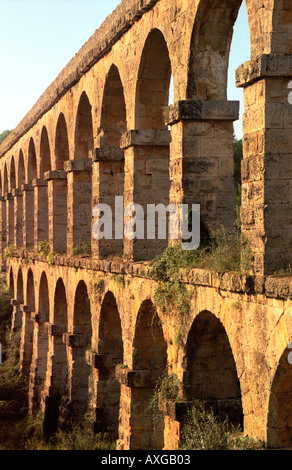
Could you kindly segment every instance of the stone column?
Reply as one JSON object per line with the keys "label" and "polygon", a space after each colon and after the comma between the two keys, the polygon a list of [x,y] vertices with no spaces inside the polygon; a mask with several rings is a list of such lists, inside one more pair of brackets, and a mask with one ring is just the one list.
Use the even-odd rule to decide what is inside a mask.
{"label": "stone column", "polygon": [[26,305],[21,305],[20,307],[22,314],[22,328],[21,332],[20,353],[20,368],[23,375],[28,375],[30,370],[31,361],[32,355],[33,335],[33,331],[34,323],[33,323],[31,307]]}
{"label": "stone column", "polygon": [[22,312],[20,306],[20,305],[17,299],[11,299],[11,304],[13,309],[12,313],[12,317],[11,328],[12,333],[14,333],[21,330],[22,324]]}
{"label": "stone column", "polygon": [[34,235],[34,243],[36,246],[39,242],[48,241],[48,196],[47,181],[43,181],[42,179],[34,179],[32,183],[34,190],[34,202],[35,212]]}
{"label": "stone column", "polygon": [[49,323],[45,323],[44,327],[47,331],[48,343],[47,364],[45,381],[43,390],[41,393],[41,400],[40,407],[44,414],[44,431],[46,435],[52,435],[57,430],[60,416],[60,407],[62,397],[67,396],[68,385],[67,378],[67,360],[66,349],[63,341],[64,327]]}
{"label": "stone column", "polygon": [[86,160],[69,160],[64,163],[64,169],[67,173],[68,187],[68,238],[67,240],[69,253],[71,252],[75,246],[84,245],[90,248],[91,242],[92,218],[92,184],[91,180],[92,162],[91,158]]}
{"label": "stone column", "polygon": [[22,247],[23,245],[23,195],[21,189],[13,189],[12,194],[14,198],[14,243],[16,247]]}
{"label": "stone column", "polygon": [[87,362],[86,353],[86,349],[90,346],[91,335],[87,334],[69,333],[63,334],[63,340],[66,346],[68,361],[68,402],[72,411],[75,416],[70,416],[77,422],[82,422],[84,419],[86,414],[89,409],[89,378],[91,369]]}
{"label": "stone column", "polygon": [[272,54],[261,56],[240,66],[237,72],[237,86],[244,88],[245,113],[243,120],[243,135],[242,190],[242,206],[241,211],[242,233],[242,241],[244,245],[249,243],[254,255],[254,263],[253,270],[256,275],[261,276],[289,269],[292,262],[292,218],[291,201],[292,179],[292,104],[288,103],[289,93],[288,85],[291,81],[292,73],[292,55]]}
{"label": "stone column", "polygon": [[35,413],[40,409],[41,403],[41,394],[45,384],[47,365],[48,343],[48,337],[47,324],[41,321],[41,313],[35,313],[32,315],[33,325],[33,335],[32,356],[30,369],[29,386],[29,391],[28,395],[29,401],[29,409],[31,413]]}
{"label": "stone column", "polygon": [[14,200],[12,194],[13,193],[7,193],[5,194],[6,206],[6,223],[7,241],[7,245],[13,245],[14,243]]}
{"label": "stone column", "polygon": [[0,229],[1,233],[0,240],[1,248],[1,270],[3,270],[5,265],[5,260],[3,259],[4,251],[6,247],[6,204],[3,196],[1,196],[0,199]]}
{"label": "stone column", "polygon": [[117,378],[121,384],[121,390],[119,426],[119,438],[117,442],[117,450],[133,450],[162,449],[164,446],[164,433],[162,423],[154,423],[152,411],[149,408],[149,400],[152,398],[156,384],[160,374],[160,370],[132,370],[123,366],[116,366],[116,373]]}
{"label": "stone column", "polygon": [[[116,213],[116,196],[120,197],[124,197],[124,151],[118,147],[103,146],[94,150],[92,160],[92,205],[93,211],[97,204],[106,204],[111,208],[112,214],[112,238],[108,239],[104,238],[101,240],[96,239],[92,233],[92,253],[102,259],[112,256],[123,256],[123,211],[124,207],[122,203],[122,214]],[[122,229],[120,234],[116,230],[116,223],[121,225]]]}
{"label": "stone column", "polygon": [[238,120],[239,110],[239,102],[220,100],[211,101],[191,100],[179,101],[168,108],[165,112],[166,123],[171,127],[170,166],[170,177],[171,181],[170,198],[171,203],[178,205],[183,203],[189,205],[189,211],[192,204],[200,204],[201,221],[209,232],[223,226],[229,233],[234,227],[234,159],[233,136],[233,121]]}
{"label": "stone column", "polygon": [[[136,216],[142,227],[142,233],[132,240],[126,237],[124,241],[124,256],[126,260],[135,261],[141,261],[150,260],[159,254],[161,254],[168,244],[168,231],[166,228],[166,237],[159,238],[157,230],[157,222],[155,226],[156,232],[153,239],[147,233],[147,218],[148,210],[147,205],[154,205],[163,204],[166,208],[169,204],[169,192],[170,188],[169,169],[169,155],[170,131],[148,130],[142,129],[140,130],[131,130],[124,134],[121,139],[121,147],[125,152],[125,172],[124,203],[125,207],[131,204],[137,204],[142,207],[143,213],[135,215],[135,211],[129,216],[124,219],[125,224]],[[136,226],[133,231],[137,231]]]}
{"label": "stone column", "polygon": [[35,218],[34,209],[34,191],[32,186],[28,184],[24,184],[20,187],[23,193],[23,229],[24,227],[23,236],[23,244],[25,249],[33,248],[34,244],[34,216]]}
{"label": "stone column", "polygon": [[47,183],[48,203],[48,239],[51,251],[62,253],[67,252],[67,173],[63,170],[58,171],[49,171],[45,173],[44,178]]}

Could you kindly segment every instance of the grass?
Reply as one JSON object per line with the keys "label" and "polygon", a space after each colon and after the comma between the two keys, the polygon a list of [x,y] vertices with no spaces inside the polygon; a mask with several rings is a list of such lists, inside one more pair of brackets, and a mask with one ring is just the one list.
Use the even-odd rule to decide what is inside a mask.
{"label": "grass", "polygon": [[208,410],[203,401],[196,400],[186,416],[182,429],[180,447],[183,450],[262,450],[265,448],[264,443],[259,440],[251,438],[242,434],[239,429],[230,424],[229,419],[220,420],[212,410]]}

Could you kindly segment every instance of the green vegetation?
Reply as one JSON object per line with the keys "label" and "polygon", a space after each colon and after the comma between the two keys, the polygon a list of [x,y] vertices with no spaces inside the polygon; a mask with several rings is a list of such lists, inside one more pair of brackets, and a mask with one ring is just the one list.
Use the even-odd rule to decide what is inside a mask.
{"label": "green vegetation", "polygon": [[156,422],[167,413],[167,404],[172,401],[178,400],[181,388],[181,384],[176,374],[169,374],[166,370],[158,380],[155,388],[154,393],[149,402],[148,409],[152,411],[154,423]]}
{"label": "green vegetation", "polygon": [[48,440],[45,436],[43,430],[43,417],[42,412],[33,417],[28,413],[28,378],[23,376],[20,371],[20,333],[11,333],[11,317],[12,309],[10,303],[10,299],[4,275],[0,279],[0,339],[3,349],[3,363],[0,367],[0,450],[115,450],[115,443],[111,442],[106,434],[98,434],[94,433],[91,419],[86,419],[82,425],[73,425],[68,432],[59,431]]}
{"label": "green vegetation", "polygon": [[0,145],[12,131],[10,130],[7,130],[3,131],[0,135]]}
{"label": "green vegetation", "polygon": [[182,317],[189,313],[190,295],[185,285],[179,278],[179,272],[182,268],[187,272],[193,268],[197,268],[208,269],[215,274],[219,275],[228,272],[236,272],[244,274],[250,269],[252,260],[252,253],[248,246],[242,248],[240,231],[236,229],[233,233],[228,233],[223,228],[213,233],[208,243],[201,245],[198,250],[187,251],[182,249],[180,244],[166,249],[163,254],[154,259],[150,266],[148,276],[157,282],[154,297],[155,305],[165,312],[168,310],[176,309]]}
{"label": "green vegetation", "polygon": [[84,256],[91,255],[91,248],[90,244],[86,243],[82,243],[78,245],[76,245],[74,246],[72,252],[74,256]]}
{"label": "green vegetation", "polygon": [[233,426],[227,419],[221,421],[212,409],[207,409],[206,405],[201,400],[196,400],[187,414],[182,430],[180,446],[181,450],[264,450],[264,443],[258,440],[255,440],[247,436],[243,436],[239,429]]}

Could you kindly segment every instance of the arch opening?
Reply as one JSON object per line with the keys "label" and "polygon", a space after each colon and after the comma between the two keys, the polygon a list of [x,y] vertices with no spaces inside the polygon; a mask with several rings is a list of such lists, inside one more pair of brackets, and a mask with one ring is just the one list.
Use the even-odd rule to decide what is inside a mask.
{"label": "arch opening", "polygon": [[197,400],[203,401],[206,405],[211,407],[218,417],[223,420],[227,417],[230,422],[237,426],[243,426],[243,413],[242,408],[240,384],[237,373],[236,366],[232,351],[225,328],[220,321],[211,312],[205,311],[197,316],[194,321],[190,330],[186,346],[185,369],[183,382],[186,399],[190,401]]}
{"label": "arch opening", "polygon": [[47,277],[45,272],[43,272],[40,280],[38,296],[38,320],[34,322],[33,337],[32,358],[30,370],[29,393],[29,409],[34,414],[40,409],[42,394],[44,388],[47,370],[49,343],[49,338],[48,334],[47,323],[49,320],[49,291]]}
{"label": "arch opening", "polygon": [[66,292],[63,281],[60,277],[56,284],[54,296],[54,323],[57,327],[49,339],[52,345],[53,351],[50,357],[50,363],[48,369],[49,376],[46,377],[46,381],[50,381],[50,386],[49,393],[45,398],[45,408],[43,428],[45,435],[50,436],[54,434],[58,428],[62,419],[60,414],[61,408],[61,401],[63,397],[67,396],[68,386],[68,367],[66,347],[63,341],[63,335],[68,331],[68,308]]}
{"label": "arch opening", "polygon": [[74,159],[78,161],[84,161],[84,165],[80,171],[73,171],[73,182],[75,191],[73,205],[73,219],[72,248],[83,246],[87,252],[91,252],[91,237],[92,215],[92,154],[94,143],[93,135],[92,108],[86,93],[84,91],[80,98],[76,119]]}
{"label": "arch opening", "polygon": [[48,209],[49,243],[52,250],[61,253],[66,252],[67,248],[67,235],[68,217],[67,200],[68,196],[67,177],[64,171],[64,165],[65,161],[69,160],[69,144],[66,120],[62,112],[58,119],[56,128],[55,149],[56,162],[55,160],[56,169],[59,173],[59,177],[56,179],[48,179]]}
{"label": "arch opening", "polygon": [[292,390],[291,384],[292,376],[291,353],[291,341],[284,351],[281,357],[274,377],[270,389],[270,395],[268,411],[267,428],[267,446],[270,448],[291,448],[292,444],[292,406],[291,408]]}
{"label": "arch opening", "polygon": [[142,386],[138,388],[132,388],[131,415],[131,425],[133,437],[133,441],[131,447],[135,449],[163,449],[164,445],[164,418],[154,419],[153,412],[149,407],[149,403],[154,393],[157,382],[166,371],[167,363],[167,345],[165,341],[162,328],[159,317],[153,304],[150,300],[146,300],[142,304],[139,310],[136,325],[135,335],[133,345],[133,370],[151,371],[151,378],[147,386]]}
{"label": "arch opening", "polygon": [[21,149],[19,153],[18,163],[17,182],[18,193],[16,199],[16,243],[17,247],[21,247],[24,243],[23,234],[24,213],[23,206],[23,189],[25,182],[25,172],[24,157]]}
{"label": "arch opening", "polygon": [[36,208],[34,193],[34,187],[35,181],[37,177],[37,165],[35,145],[32,137],[30,140],[28,152],[28,167],[27,171],[28,179],[28,185],[24,192],[24,211],[25,227],[25,240],[26,248],[34,247],[35,231],[36,226],[35,221],[35,206]]}
{"label": "arch opening", "polygon": [[115,375],[115,366],[123,363],[123,345],[121,321],[115,297],[112,292],[107,292],[104,298],[101,310],[99,328],[98,356],[100,360],[99,377],[97,387],[97,396],[95,428],[96,432],[107,432],[113,439],[117,439],[118,435],[120,402],[121,386]]}
{"label": "arch opening", "polygon": [[[140,237],[131,244],[127,242],[133,252],[134,261],[143,261],[150,260],[162,253],[168,245],[169,227],[169,213],[161,214],[156,207],[160,203],[165,208],[169,205],[170,197],[170,169],[169,165],[171,136],[164,117],[164,108],[168,106],[169,102],[171,79],[172,74],[170,56],[164,36],[158,29],[153,29],[149,34],[146,40],[141,57],[136,90],[135,115],[135,126],[143,138],[145,134],[145,142],[134,147],[135,165],[134,193],[133,198],[134,202],[142,206],[144,214],[138,215],[139,219],[144,218],[144,236]],[[147,210],[150,206],[155,210],[151,222],[152,226],[148,227]],[[163,232],[159,231],[164,222]],[[152,136],[151,141],[148,135]]]}
{"label": "arch opening", "polygon": [[[99,204],[106,204],[112,208],[113,220],[116,220],[115,207],[115,196],[124,196],[124,150],[120,148],[120,144],[121,136],[127,131],[126,112],[126,108],[123,87],[118,69],[114,64],[107,75],[104,93],[102,110],[101,123],[102,135],[100,139],[100,150],[102,157],[99,163]],[[108,240],[105,238],[99,241],[99,255],[101,259],[116,255],[123,256],[123,237],[116,237],[115,224],[112,225],[112,239]]]}
{"label": "arch opening", "polygon": [[51,154],[49,141],[48,134],[46,127],[43,127],[41,135],[40,152],[40,183],[37,187],[37,220],[38,226],[37,241],[40,242],[44,241],[48,241],[49,236],[48,232],[49,228],[48,199],[48,192],[47,181],[44,180],[45,173],[51,170]]}
{"label": "arch opening", "polygon": [[82,422],[88,409],[89,401],[89,387],[90,367],[87,362],[86,352],[91,345],[92,332],[91,319],[91,309],[86,285],[84,281],[80,281],[78,284],[75,295],[74,306],[74,322],[73,326],[74,336],[79,338],[78,342],[74,343],[74,346],[69,346],[69,353],[71,357],[72,365],[71,378],[69,381],[70,392],[69,390],[69,397],[72,402],[75,421]]}

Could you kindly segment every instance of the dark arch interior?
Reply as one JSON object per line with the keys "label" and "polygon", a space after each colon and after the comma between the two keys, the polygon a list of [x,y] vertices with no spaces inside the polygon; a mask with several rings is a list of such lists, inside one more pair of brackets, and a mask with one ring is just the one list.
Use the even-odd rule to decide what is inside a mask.
{"label": "dark arch interior", "polygon": [[145,300],[141,306],[137,318],[135,336],[133,344],[134,348],[133,353],[133,370],[151,371],[148,386],[146,384],[142,387],[132,389],[132,404],[131,402],[133,416],[132,423],[132,431],[134,436],[137,431],[137,438],[133,447],[137,449],[162,449],[164,445],[164,417],[154,419],[153,411],[149,407],[149,403],[154,393],[157,382],[166,371],[167,363],[167,346],[165,341],[161,324],[158,316],[153,304],[150,300]]}
{"label": "dark arch interior", "polygon": [[31,137],[29,145],[28,163],[28,167],[29,183],[31,183],[36,177],[37,179],[37,167],[36,156],[35,145],[33,140]]}
{"label": "dark arch interior", "polygon": [[36,311],[35,310],[35,294],[34,279],[33,274],[31,269],[29,269],[27,279],[27,304],[32,312]]}
{"label": "dark arch interior", "polygon": [[23,293],[23,278],[22,271],[23,270],[19,269],[17,279],[17,299],[20,304],[23,304],[24,300]]}
{"label": "dark arch interior", "polygon": [[[73,209],[73,248],[81,245],[86,246],[88,252],[91,250],[91,237],[92,215],[92,174],[91,167],[89,166],[80,171],[73,173],[75,189],[75,193]],[[93,147],[93,130],[91,105],[85,92],[83,92],[80,99],[76,120],[75,139],[75,152],[74,156],[75,160],[90,160]]]}
{"label": "dark arch interior", "polygon": [[11,267],[10,271],[9,280],[9,293],[11,298],[14,298],[14,280],[13,271]]}
{"label": "dark arch interior", "polygon": [[76,160],[89,158],[89,151],[93,149],[93,130],[92,119],[91,106],[88,97],[84,91],[81,96],[78,108],[76,124],[75,137],[75,158]]}
{"label": "dark arch interior", "polygon": [[100,358],[99,379],[97,387],[97,402],[95,428],[96,432],[108,432],[112,438],[117,439],[118,435],[120,400],[121,386],[115,375],[115,365],[123,363],[123,349],[122,330],[120,317],[116,301],[112,292],[107,292],[104,298],[100,315],[99,330],[98,354]]}
{"label": "dark arch interior", "polygon": [[149,35],[146,41],[144,48],[138,75],[136,103],[136,129],[154,129],[163,130],[167,128],[164,120],[164,113],[163,109],[168,105],[169,97],[169,91],[171,76],[171,65],[167,46],[164,38],[160,30],[154,29]]}
{"label": "dark arch interior", "polygon": [[41,316],[41,321],[44,322],[48,322],[49,320],[49,291],[47,277],[45,273],[43,273],[41,277],[39,292],[39,312]]}
{"label": "dark arch interior", "polygon": [[[115,196],[123,196],[124,192],[124,151],[120,147],[120,140],[123,133],[127,131],[126,113],[126,109],[122,83],[120,77],[117,67],[113,65],[110,70],[107,77],[104,93],[101,122],[102,136],[100,140],[101,151],[103,156],[99,164],[99,180],[98,203],[106,204],[111,208],[113,216],[113,220],[115,220]],[[102,259],[116,255],[123,256],[123,239],[119,239],[116,235],[115,224],[113,224],[113,235],[111,240],[105,239],[99,240],[99,257]]]}
{"label": "dark arch interior", "polygon": [[64,170],[64,162],[69,160],[69,146],[67,128],[66,121],[63,113],[61,113],[58,120],[56,131],[55,147],[56,157],[56,170]]}
{"label": "dark arch interior", "polygon": [[291,385],[292,381],[292,374],[291,347],[287,347],[281,356],[278,367],[269,391],[270,397],[268,413],[267,432],[267,445],[271,448],[292,448],[292,389]]}
{"label": "dark arch interior", "polygon": [[51,158],[49,141],[47,129],[43,126],[41,137],[40,155],[41,167],[41,175],[51,169]]}
{"label": "dark arch interior", "polygon": [[230,421],[237,425],[243,424],[240,384],[238,379],[236,367],[233,355],[225,329],[221,322],[210,312],[206,311],[198,315],[194,321],[189,334],[186,347],[184,386],[186,398],[191,401],[197,399],[205,402],[210,405],[220,418],[225,419],[226,415]]}
{"label": "dark arch interior", "polygon": [[211,6],[209,2],[201,2],[197,14],[192,37],[189,64],[189,71],[187,93],[188,100],[192,98],[205,100],[223,98],[227,98],[227,78],[229,55],[234,26],[242,0],[213,0]]}
{"label": "dark arch interior", "polygon": [[25,182],[25,172],[24,159],[22,149],[19,154],[18,171],[18,187],[20,188],[22,184],[26,183]]}

